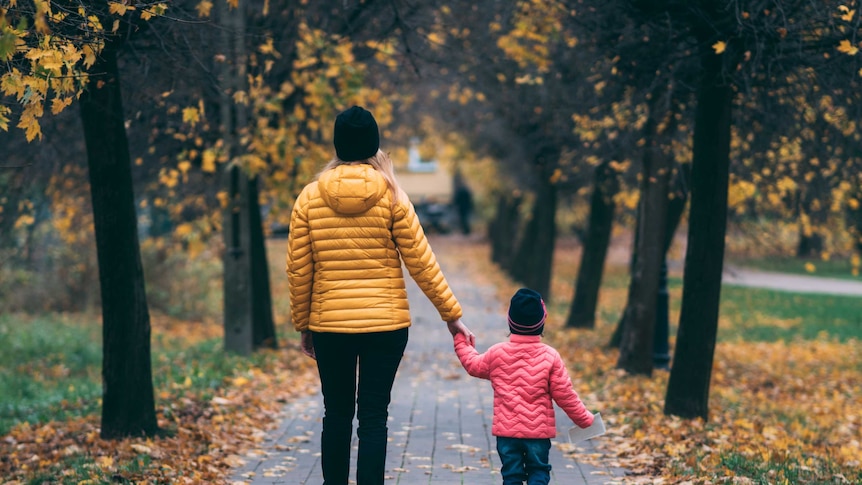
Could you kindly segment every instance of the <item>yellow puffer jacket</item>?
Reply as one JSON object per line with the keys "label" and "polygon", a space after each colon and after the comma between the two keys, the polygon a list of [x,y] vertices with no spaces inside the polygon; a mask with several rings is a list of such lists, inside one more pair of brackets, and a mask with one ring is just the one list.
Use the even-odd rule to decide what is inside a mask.
{"label": "yellow puffer jacket", "polygon": [[400,192],[399,201],[393,208],[391,194],[383,176],[368,164],[339,166],[322,174],[318,180],[305,187],[297,199],[291,216],[287,257],[287,269],[292,320],[296,331],[310,330],[317,332],[356,333],[387,331],[408,327],[411,321],[401,261],[424,293],[434,305],[445,322],[462,317],[462,310],[442,273],[421,227],[413,206],[404,192]]}

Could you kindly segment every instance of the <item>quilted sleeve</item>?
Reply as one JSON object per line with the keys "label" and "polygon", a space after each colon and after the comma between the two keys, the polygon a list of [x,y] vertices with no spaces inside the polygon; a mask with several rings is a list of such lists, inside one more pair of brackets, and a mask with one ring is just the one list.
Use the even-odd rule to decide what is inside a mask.
{"label": "quilted sleeve", "polygon": [[294,327],[298,332],[308,329],[314,266],[307,214],[308,190],[303,190],[295,203],[291,216],[288,239],[288,247],[286,260],[291,316]]}
{"label": "quilted sleeve", "polygon": [[549,347],[549,351],[554,353],[554,360],[550,374],[550,393],[552,398],[557,404],[575,424],[582,428],[586,428],[592,424],[594,417],[592,413],[588,411],[573,388],[572,382],[567,370],[561,358],[557,352]]}
{"label": "quilted sleeve", "polygon": [[411,276],[433,304],[439,313],[443,321],[448,322],[462,317],[462,309],[450,288],[443,274],[428,242],[412,204],[402,190],[400,195],[401,201],[394,207],[392,235],[402,259]]}
{"label": "quilted sleeve", "polygon": [[454,343],[455,351],[464,369],[472,376],[485,379],[490,379],[489,353],[479,354],[477,350],[467,342],[466,338],[461,334],[456,334],[454,338]]}

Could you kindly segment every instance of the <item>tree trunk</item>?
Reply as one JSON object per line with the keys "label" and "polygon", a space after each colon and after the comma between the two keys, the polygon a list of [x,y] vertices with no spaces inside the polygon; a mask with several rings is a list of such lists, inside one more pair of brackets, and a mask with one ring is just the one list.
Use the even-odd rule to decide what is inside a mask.
{"label": "tree trunk", "polygon": [[277,348],[277,342],[272,307],[267,255],[259,202],[258,183],[258,177],[248,179],[248,205],[250,229],[250,237],[252,318],[253,322],[252,339],[253,348],[257,349],[262,347]]}
{"label": "tree trunk", "polygon": [[632,244],[632,252],[629,264],[630,278],[628,287],[626,304],[615,329],[608,343],[608,347],[613,348],[619,348],[621,344],[624,330],[631,313],[631,304],[635,287],[637,283],[633,276],[638,258],[639,242],[643,220],[643,194],[640,193],[636,216],[634,236]]}
{"label": "tree trunk", "polygon": [[509,268],[512,260],[520,222],[519,211],[523,199],[519,194],[499,195],[496,213],[493,221],[489,226],[489,236],[492,246],[492,261],[502,268]]}
{"label": "tree trunk", "polygon": [[664,260],[665,228],[667,220],[669,179],[671,175],[671,159],[658,153],[658,134],[656,130],[656,114],[651,114],[646,127],[648,146],[644,152],[643,163],[643,176],[641,184],[641,207],[639,229],[637,240],[637,258],[633,267],[631,279],[631,291],[626,313],[627,319],[622,329],[620,352],[617,367],[631,374],[651,375],[653,368],[654,335],[659,284],[661,269]]}
{"label": "tree trunk", "polygon": [[[688,198],[688,187],[690,183],[690,172],[689,163],[680,166],[676,176],[673,197],[668,200],[666,232],[663,256],[665,258],[673,242],[674,236],[681,222]],[[630,281],[628,290],[626,307],[608,344],[609,348],[619,348],[622,340],[623,330],[627,320],[631,316],[629,303],[632,299],[632,293],[634,289],[634,281]],[[630,265],[633,271],[638,256],[637,243],[638,239],[636,236]],[[639,205],[636,233],[640,231],[641,218]]]}
{"label": "tree trunk", "polygon": [[248,192],[250,188],[246,175],[238,165],[232,163],[226,168],[228,200],[228,205],[224,213],[223,224],[223,236],[225,244],[225,251],[223,258],[224,295],[223,299],[224,331],[224,350],[245,355],[250,354],[254,348],[252,291],[250,251],[251,243],[251,232],[248,217],[250,212],[247,206],[250,200]]}
{"label": "tree trunk", "polygon": [[[226,212],[224,237],[227,248],[224,258],[224,289],[225,349],[247,355],[259,347],[275,348],[277,343],[273,316],[265,239],[260,210],[257,177],[249,176],[239,164],[232,164],[227,173],[230,198],[230,206]],[[246,47],[245,2],[240,0],[232,11],[226,3],[219,4],[219,20],[222,27],[221,50],[226,54],[228,62],[220,72],[220,126],[226,150],[235,162],[243,155],[242,136],[248,127],[249,116],[245,104],[233,102],[233,94],[245,90],[248,57]]]}
{"label": "tree trunk", "polygon": [[679,165],[675,174],[672,192],[668,205],[668,212],[666,230],[666,236],[664,246],[664,254],[666,255],[673,243],[674,237],[682,219],[688,199],[691,180],[690,171],[692,170],[689,163]]}
{"label": "tree trunk", "polygon": [[158,430],[155,412],[151,367],[150,340],[151,331],[139,245],[128,144],[124,121],[115,44],[109,42],[91,70],[102,75],[92,76],[88,89],[81,95],[80,106],[88,160],[101,291],[103,328],[103,395],[101,436],[106,439],[155,434]]}
{"label": "tree trunk", "polygon": [[581,261],[576,283],[576,289],[569,315],[566,323],[566,327],[595,328],[595,315],[607,252],[610,240],[615,208],[614,197],[619,189],[619,181],[615,172],[606,161],[595,168],[594,175],[594,188],[591,198],[590,213],[587,232],[584,241]]}
{"label": "tree trunk", "polygon": [[489,237],[492,247],[492,261],[502,267],[507,269],[511,260],[519,225],[519,213],[522,197],[516,194],[501,194],[497,200],[497,206],[495,215],[488,227]]}
{"label": "tree trunk", "polygon": [[520,238],[518,247],[512,260],[509,273],[516,281],[540,293],[546,301],[550,301],[550,282],[552,270],[553,254],[556,234],[555,219],[557,203],[557,189],[546,177],[542,177],[542,185],[539,189],[534,202],[529,220]]}
{"label": "tree trunk", "polygon": [[721,80],[723,58],[707,49],[703,54],[703,76],[698,94],[694,132],[690,218],[683,286],[682,306],[673,364],[668,385],[664,412],[687,418],[708,416],[708,400],[718,321],[726,226],[731,120],[732,89]]}

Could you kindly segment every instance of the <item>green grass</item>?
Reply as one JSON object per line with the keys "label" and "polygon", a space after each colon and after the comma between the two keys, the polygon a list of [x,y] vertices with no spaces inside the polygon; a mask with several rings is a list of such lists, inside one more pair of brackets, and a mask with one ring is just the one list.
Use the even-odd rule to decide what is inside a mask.
{"label": "green grass", "polygon": [[732,324],[727,328],[719,328],[719,338],[724,340],[739,339],[753,341],[767,341],[800,339],[810,340],[825,336],[843,341],[855,338],[862,340],[862,297],[789,293],[770,290],[726,286],[722,288],[721,313]]}
{"label": "green grass", "polygon": [[[138,476],[151,465],[152,458],[145,454],[141,454],[129,462],[118,463],[115,472],[107,473],[99,467],[94,465],[93,456],[77,455],[62,457],[45,469],[38,472],[29,477],[25,483],[32,485],[40,485],[46,483],[68,485],[74,485],[82,483],[101,484],[130,484],[135,483],[128,479],[127,476]],[[88,477],[82,482],[81,477]]]}
{"label": "green grass", "polygon": [[51,419],[62,419],[68,416],[95,412],[101,392],[100,374],[101,354],[99,327],[85,328],[56,316],[30,319],[19,319],[6,315],[0,317],[0,435],[7,433],[12,425],[18,422],[39,422]]}
{"label": "green grass", "polygon": [[[746,288],[726,285],[722,287],[720,307],[719,341],[743,340],[747,341],[810,340],[826,337],[844,342],[850,339],[862,340],[862,297],[794,293],[755,288]],[[677,316],[681,305],[682,281],[677,277],[670,277],[669,284],[671,314]],[[671,321],[671,336],[676,333],[677,321]]]}
{"label": "green grass", "polygon": [[[0,436],[9,432],[12,427],[21,422],[34,424],[96,414],[100,412],[101,400],[101,329],[97,319],[72,321],[57,315],[48,315],[34,318],[5,315],[0,317]],[[263,367],[268,359],[278,358],[274,353],[259,352],[247,357],[224,353],[221,338],[207,340],[185,348],[180,340],[155,335],[152,347],[153,376],[157,407],[168,415],[172,410],[158,397],[163,390],[172,395],[178,392],[209,399],[226,378],[253,367]]]}
{"label": "green grass", "polygon": [[[717,337],[719,341],[743,340],[747,341],[812,340],[825,337],[845,342],[851,339],[862,340],[862,297],[852,296],[808,294],[785,292],[766,289],[739,287],[726,285],[721,288],[720,321]],[[678,274],[668,279],[671,317],[670,334],[675,336],[678,322],[674,318],[679,315],[682,291],[682,279]],[[599,308],[597,316],[600,321],[617,324],[626,301],[620,301],[617,306]],[[619,288],[628,286],[628,277],[616,273],[604,280],[603,288]]]}
{"label": "green grass", "polygon": [[[809,484],[816,483],[843,483],[839,481],[833,481],[832,465],[828,463],[819,463],[816,468],[820,473],[820,477],[814,470],[816,469],[801,463],[797,459],[783,457],[779,451],[770,456],[768,460],[763,460],[761,456],[754,457],[736,453],[723,454],[720,459],[720,465],[730,476],[751,478],[753,484],[762,485],[769,485],[773,483]],[[844,477],[852,481],[854,477]]]}

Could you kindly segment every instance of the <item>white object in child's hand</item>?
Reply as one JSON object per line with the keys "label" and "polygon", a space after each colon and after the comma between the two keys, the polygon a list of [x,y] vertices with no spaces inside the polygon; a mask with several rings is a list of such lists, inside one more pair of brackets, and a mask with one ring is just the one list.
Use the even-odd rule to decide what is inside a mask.
{"label": "white object in child's hand", "polygon": [[600,414],[595,412],[593,424],[586,428],[581,428],[577,426],[571,427],[568,431],[568,435],[569,443],[572,444],[599,436],[605,433],[606,429]]}

